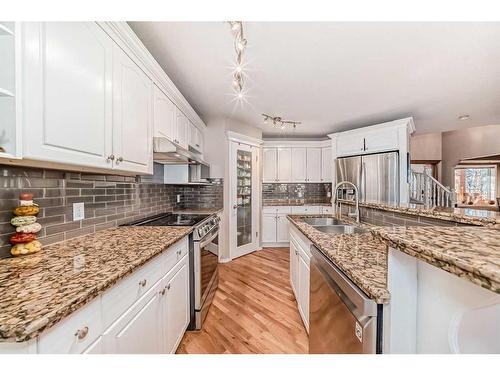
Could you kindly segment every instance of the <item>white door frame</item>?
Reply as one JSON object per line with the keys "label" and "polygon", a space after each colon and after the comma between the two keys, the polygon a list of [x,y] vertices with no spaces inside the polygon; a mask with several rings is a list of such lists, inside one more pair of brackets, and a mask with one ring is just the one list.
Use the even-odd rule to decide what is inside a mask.
{"label": "white door frame", "polygon": [[[260,249],[260,222],[261,194],[260,176],[261,170],[260,165],[262,140],[229,131],[228,130],[227,135],[229,147],[228,148],[228,166],[229,170],[228,177],[228,196],[227,205],[229,213],[228,227],[229,245],[229,255],[231,260],[238,257]],[[252,225],[253,229],[252,236],[252,242],[237,249],[237,212],[235,208],[236,202],[237,183],[236,168],[236,151],[242,148],[248,148],[252,153]]]}

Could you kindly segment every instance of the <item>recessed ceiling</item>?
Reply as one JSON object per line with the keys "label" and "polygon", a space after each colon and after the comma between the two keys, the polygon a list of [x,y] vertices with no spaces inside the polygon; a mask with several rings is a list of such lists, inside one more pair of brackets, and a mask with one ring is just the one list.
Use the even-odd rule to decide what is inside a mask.
{"label": "recessed ceiling", "polygon": [[[224,22],[129,22],[132,28],[200,116],[206,122],[211,118],[226,117],[262,128],[264,137],[314,137],[413,115],[418,133],[450,130],[481,125],[500,124],[500,23],[360,23],[244,22],[244,29],[248,44],[245,54],[246,93],[244,102],[236,100],[231,85],[235,54],[229,25]],[[295,131],[282,132],[263,124],[262,113],[281,116],[285,119],[303,122]],[[467,113],[471,119],[464,121],[457,118]]]}

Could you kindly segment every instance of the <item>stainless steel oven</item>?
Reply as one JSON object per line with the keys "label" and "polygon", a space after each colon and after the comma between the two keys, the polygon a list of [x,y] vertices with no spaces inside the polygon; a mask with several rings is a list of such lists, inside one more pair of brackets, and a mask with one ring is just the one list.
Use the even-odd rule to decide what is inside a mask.
{"label": "stainless steel oven", "polygon": [[190,289],[192,294],[191,299],[192,304],[191,319],[189,330],[197,330],[201,329],[218,286],[218,265],[219,243],[219,217],[214,215],[198,226],[193,233],[193,247],[192,256],[193,282],[194,288]]}

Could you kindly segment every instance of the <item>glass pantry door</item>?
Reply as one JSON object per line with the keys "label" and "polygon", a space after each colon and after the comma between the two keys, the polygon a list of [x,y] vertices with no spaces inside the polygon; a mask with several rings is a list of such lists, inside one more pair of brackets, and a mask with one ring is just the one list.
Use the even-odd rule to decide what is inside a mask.
{"label": "glass pantry door", "polygon": [[258,176],[257,159],[258,147],[232,142],[232,150],[231,154],[232,162],[231,181],[232,199],[231,232],[231,257],[235,258],[253,251],[258,248]]}

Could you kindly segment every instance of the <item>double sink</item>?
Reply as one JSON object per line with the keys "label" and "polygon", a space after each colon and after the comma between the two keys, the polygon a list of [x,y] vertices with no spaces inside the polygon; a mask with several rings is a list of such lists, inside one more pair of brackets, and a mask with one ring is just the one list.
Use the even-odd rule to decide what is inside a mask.
{"label": "double sink", "polygon": [[318,230],[325,233],[332,234],[358,234],[367,233],[367,230],[356,226],[351,225],[347,225],[343,223],[339,220],[334,218],[318,217],[311,217],[307,218],[303,218],[303,221]]}

